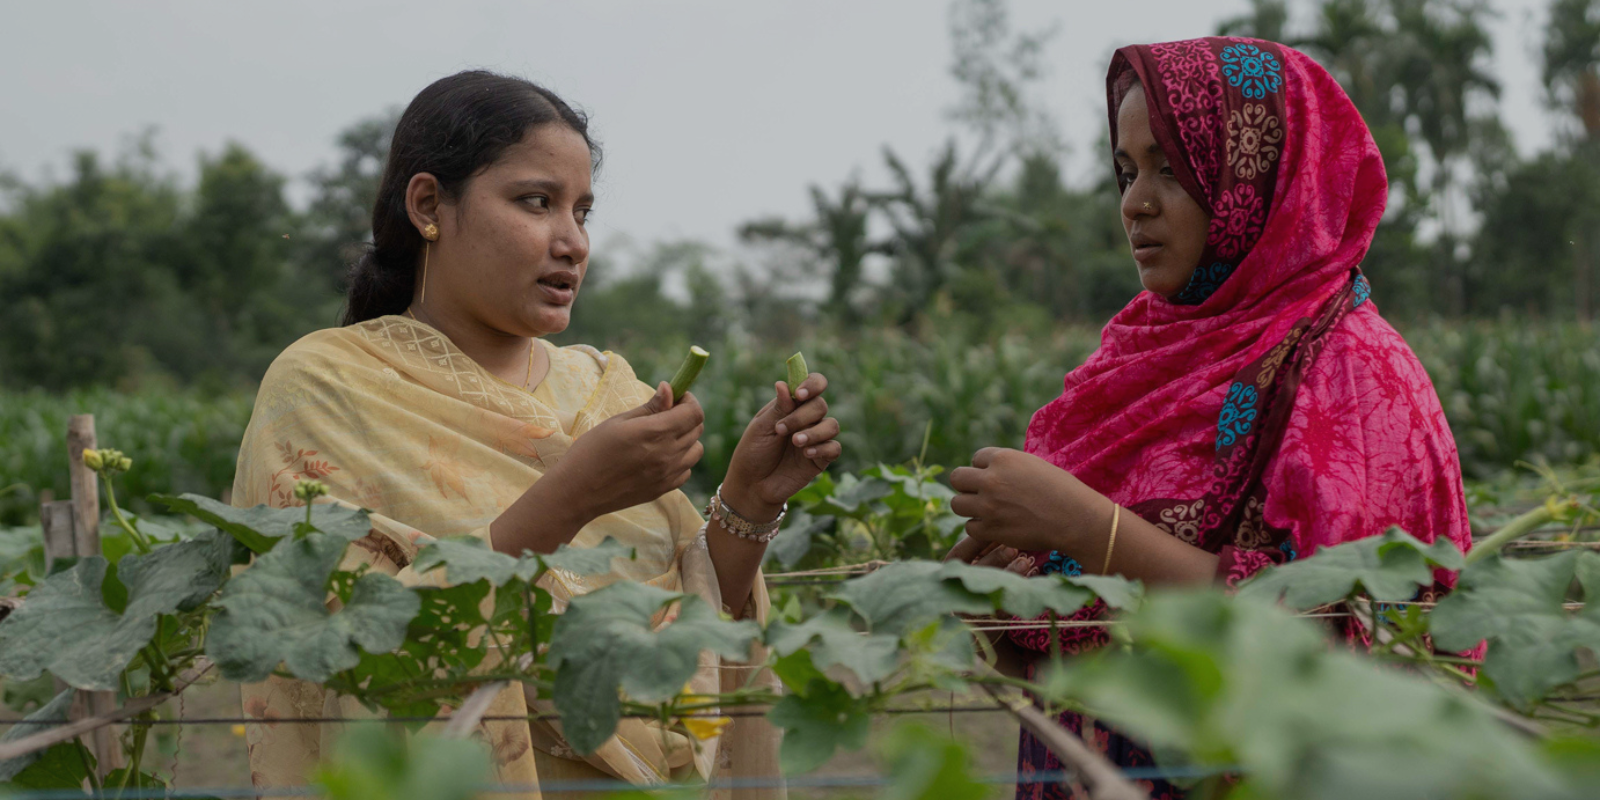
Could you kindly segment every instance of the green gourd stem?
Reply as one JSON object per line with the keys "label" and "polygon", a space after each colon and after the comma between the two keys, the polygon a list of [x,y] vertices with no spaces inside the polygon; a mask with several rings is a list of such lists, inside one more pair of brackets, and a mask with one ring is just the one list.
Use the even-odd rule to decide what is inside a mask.
{"label": "green gourd stem", "polygon": [[1541,505],[1515,518],[1491,535],[1475,543],[1465,557],[1465,563],[1470,564],[1498,552],[1508,543],[1530,533],[1539,527],[1554,520],[1554,516],[1546,506]]}
{"label": "green gourd stem", "polygon": [[797,396],[797,390],[810,373],[805,359],[802,352],[797,352],[786,361],[788,386],[792,396]]}
{"label": "green gourd stem", "polygon": [[149,554],[152,547],[139,530],[126,519],[117,503],[112,480],[106,476],[102,476],[107,495],[108,504],[118,525],[126,531],[141,554]]}
{"label": "green gourd stem", "polygon": [[691,346],[687,355],[670,383],[674,404],[682,399],[698,376],[709,357],[709,353],[698,346]]}

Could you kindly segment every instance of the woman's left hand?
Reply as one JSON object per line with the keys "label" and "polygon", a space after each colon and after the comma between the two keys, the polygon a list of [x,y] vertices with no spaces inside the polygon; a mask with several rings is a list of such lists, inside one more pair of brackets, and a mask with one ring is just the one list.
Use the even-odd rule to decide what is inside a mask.
{"label": "woman's left hand", "polygon": [[1113,507],[1111,501],[1078,480],[1072,474],[1036,456],[1018,450],[990,447],[977,451],[970,467],[959,467],[951,473],[951,486],[958,493],[949,506],[954,513],[970,518],[965,527],[969,536],[1009,547],[1022,553],[1053,550],[1077,554],[1082,549],[1077,541],[1082,530],[1098,530],[1102,515],[1108,526]]}
{"label": "woman's left hand", "polygon": [[798,388],[798,402],[784,381],[775,383],[775,398],[760,410],[748,425],[732,457],[723,487],[723,497],[733,509],[755,521],[774,519],[784,503],[808,484],[841,455],[842,447],[836,438],[840,430],[838,420],[827,416],[828,405],[823,395],[829,383],[821,373],[811,373]]}

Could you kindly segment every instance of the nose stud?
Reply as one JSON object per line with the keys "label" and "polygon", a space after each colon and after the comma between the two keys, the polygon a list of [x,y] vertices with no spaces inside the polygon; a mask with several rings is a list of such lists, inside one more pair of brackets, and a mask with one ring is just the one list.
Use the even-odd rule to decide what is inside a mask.
{"label": "nose stud", "polygon": [[1142,210],[1146,212],[1152,212],[1154,209],[1153,205],[1149,202],[1144,202],[1142,205]]}

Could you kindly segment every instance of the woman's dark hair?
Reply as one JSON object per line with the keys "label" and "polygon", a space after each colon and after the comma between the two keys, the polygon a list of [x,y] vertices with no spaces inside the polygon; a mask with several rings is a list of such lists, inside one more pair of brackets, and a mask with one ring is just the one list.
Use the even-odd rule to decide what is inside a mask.
{"label": "woman's dark hair", "polygon": [[408,105],[394,131],[372,218],[373,244],[350,269],[346,308],[342,324],[348,325],[403,311],[409,306],[414,292],[416,260],[425,242],[407,214],[406,192],[412,176],[426,172],[436,177],[446,197],[459,197],[468,181],[537,127],[560,124],[583,136],[596,169],[600,158],[600,147],[589,135],[587,117],[552,92],[529,81],[476,69],[445,77],[424,88]]}

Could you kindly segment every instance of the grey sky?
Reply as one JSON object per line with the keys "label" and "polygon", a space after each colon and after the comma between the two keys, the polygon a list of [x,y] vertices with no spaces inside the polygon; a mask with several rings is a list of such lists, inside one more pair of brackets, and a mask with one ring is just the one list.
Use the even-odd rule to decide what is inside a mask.
{"label": "grey sky", "polygon": [[[835,184],[857,169],[870,181],[879,177],[884,143],[919,164],[951,133],[943,114],[957,94],[947,71],[946,3],[942,0],[877,0],[602,2],[597,3],[330,1],[110,3],[52,0],[6,4],[7,30],[0,65],[0,166],[35,180],[50,170],[62,175],[70,150],[86,147],[113,152],[129,134],[154,125],[165,163],[190,176],[196,154],[238,139],[275,168],[297,178],[333,158],[335,133],[356,119],[405,102],[427,82],[461,68],[484,66],[541,81],[589,111],[607,150],[593,232],[600,244],[622,232],[641,242],[689,236],[727,245],[737,224],[756,215],[805,213],[808,183]],[[1149,0],[1133,3],[1013,1],[1014,23],[1023,29],[1061,23],[1047,55],[1052,74],[1039,94],[1074,148],[1074,173],[1092,168],[1087,153],[1103,123],[1101,86],[1108,55],[1118,45],[1210,34],[1219,19],[1242,12],[1246,0]],[[1550,118],[1542,106],[1535,55],[1546,0],[1491,0],[1501,15],[1495,24],[1496,70],[1504,85],[1503,115],[1524,153],[1548,144]]]}

